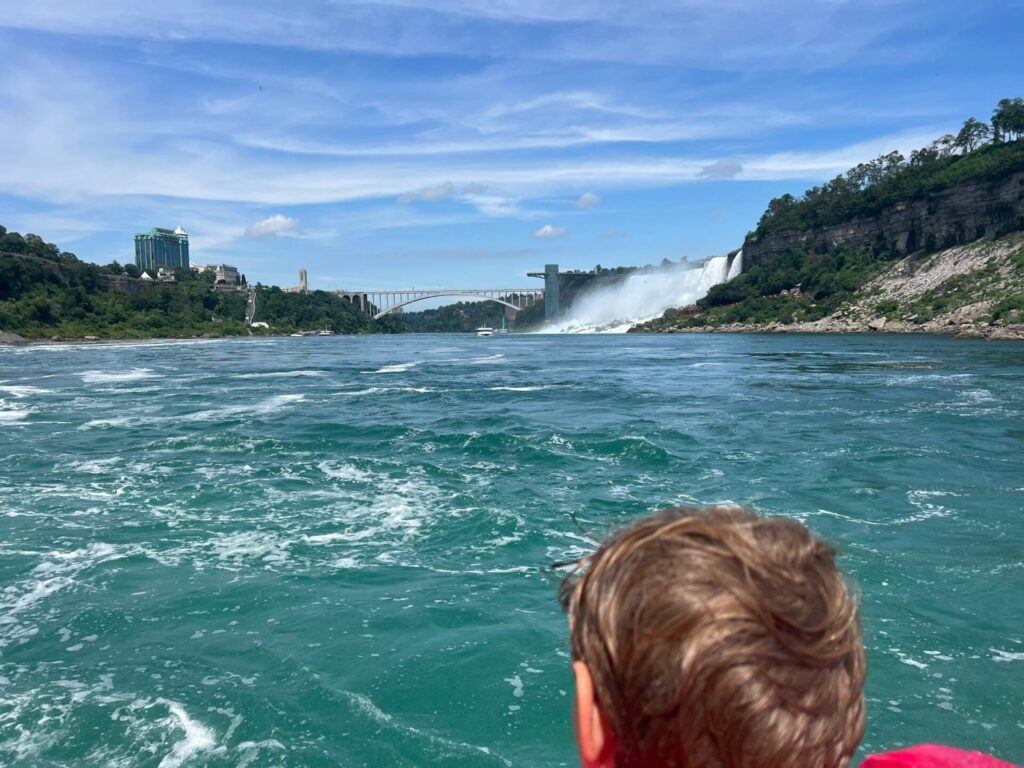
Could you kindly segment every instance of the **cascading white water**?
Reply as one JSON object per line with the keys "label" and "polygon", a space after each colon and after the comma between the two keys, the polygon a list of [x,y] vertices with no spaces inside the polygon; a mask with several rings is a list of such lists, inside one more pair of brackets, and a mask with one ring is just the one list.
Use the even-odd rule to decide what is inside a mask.
{"label": "cascading white water", "polygon": [[668,308],[692,304],[705,295],[712,286],[726,281],[738,275],[742,269],[742,251],[739,251],[730,265],[728,257],[713,257],[698,268],[682,263],[633,273],[622,282],[586,293],[578,297],[563,317],[541,329],[546,333],[624,333],[632,326],[660,316]]}
{"label": "cascading white water", "polygon": [[742,271],[743,267],[743,250],[741,249],[737,251],[737,252],[730,266],[726,279],[728,281],[739,275]]}

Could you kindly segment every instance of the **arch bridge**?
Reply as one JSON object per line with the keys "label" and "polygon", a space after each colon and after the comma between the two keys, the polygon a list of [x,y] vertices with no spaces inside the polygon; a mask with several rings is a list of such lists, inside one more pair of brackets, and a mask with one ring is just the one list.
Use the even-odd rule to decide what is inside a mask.
{"label": "arch bridge", "polygon": [[364,312],[371,314],[377,319],[394,312],[410,304],[429,299],[447,297],[457,297],[493,301],[517,311],[527,308],[544,298],[544,289],[532,288],[498,288],[496,289],[436,289],[381,291],[338,291],[337,294]]}

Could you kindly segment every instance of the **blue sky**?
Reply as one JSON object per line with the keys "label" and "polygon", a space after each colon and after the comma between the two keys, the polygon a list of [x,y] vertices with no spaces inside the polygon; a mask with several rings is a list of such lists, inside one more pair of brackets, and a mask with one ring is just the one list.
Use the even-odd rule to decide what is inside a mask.
{"label": "blue sky", "polygon": [[575,269],[703,257],[737,248],[772,196],[801,190],[884,151],[920,147],[973,115],[986,120],[998,98],[1024,95],[1023,2],[969,2],[689,0],[625,2],[436,0],[232,2],[121,0],[32,0],[0,15],[0,223],[20,232],[34,232],[90,261],[132,260],[134,232],[181,223],[190,233],[194,261],[235,263],[253,280],[290,286],[303,266],[315,288],[487,287],[532,285],[525,273],[550,262]]}

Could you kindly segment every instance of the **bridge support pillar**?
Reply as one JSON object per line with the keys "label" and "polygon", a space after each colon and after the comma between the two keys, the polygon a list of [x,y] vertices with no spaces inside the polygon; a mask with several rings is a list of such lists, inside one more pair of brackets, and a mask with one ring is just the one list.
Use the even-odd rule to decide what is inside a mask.
{"label": "bridge support pillar", "polygon": [[557,264],[546,264],[544,273],[545,285],[544,299],[545,303],[545,319],[549,321],[555,319],[559,313],[560,309],[559,304],[559,270]]}

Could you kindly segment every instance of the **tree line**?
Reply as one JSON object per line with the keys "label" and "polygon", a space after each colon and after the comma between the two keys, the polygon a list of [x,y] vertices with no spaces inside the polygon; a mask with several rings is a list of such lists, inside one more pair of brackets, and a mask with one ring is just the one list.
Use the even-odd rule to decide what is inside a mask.
{"label": "tree line", "polygon": [[757,238],[774,232],[812,229],[834,225],[859,217],[870,216],[891,205],[930,193],[967,180],[993,179],[1022,168],[1024,160],[1024,99],[1018,97],[999,100],[988,123],[970,117],[956,134],[946,134],[925,147],[911,151],[909,158],[895,151],[858,165],[822,185],[810,188],[799,199],[789,193],[772,199],[751,236]]}

